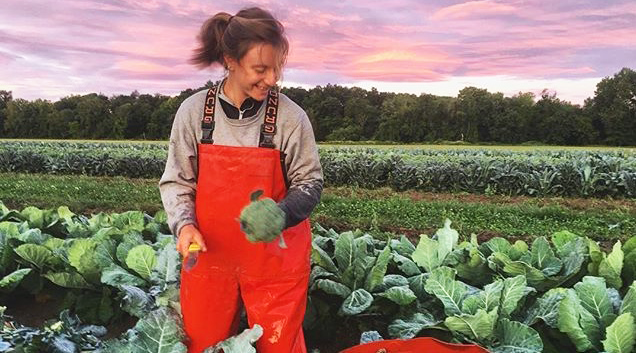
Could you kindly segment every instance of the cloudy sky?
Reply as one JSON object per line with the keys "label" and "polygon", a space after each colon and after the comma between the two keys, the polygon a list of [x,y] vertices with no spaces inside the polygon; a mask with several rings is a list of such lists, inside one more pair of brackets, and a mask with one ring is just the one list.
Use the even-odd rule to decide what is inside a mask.
{"label": "cloudy sky", "polygon": [[540,93],[544,88],[556,93],[558,98],[579,104],[593,95],[597,83],[604,77],[611,76],[624,67],[636,68],[636,0],[483,0],[469,1],[447,0],[384,0],[320,1],[314,0],[241,2],[234,0],[2,0],[0,15],[0,89],[12,91],[14,98],[58,100],[62,96],[99,92],[109,95],[128,94],[134,90],[144,93],[174,95],[187,88],[197,88],[209,79],[216,80],[223,74],[219,68],[199,70],[188,64],[200,25],[210,16],[220,11],[234,13],[245,6],[258,5],[272,11],[285,26],[292,45],[282,85],[308,88],[329,83],[390,91],[455,96],[462,87],[475,86],[510,96],[520,91]]}

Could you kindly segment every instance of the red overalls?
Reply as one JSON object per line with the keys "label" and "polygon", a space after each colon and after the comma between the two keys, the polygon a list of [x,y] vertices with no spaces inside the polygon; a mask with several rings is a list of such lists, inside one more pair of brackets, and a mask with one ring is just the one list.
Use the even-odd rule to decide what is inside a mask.
{"label": "red overalls", "polygon": [[193,270],[181,272],[181,305],[185,331],[188,337],[188,352],[198,353],[236,333],[241,300],[245,304],[249,325],[260,324],[265,332],[256,344],[259,353],[306,353],[302,326],[306,305],[310,264],[311,232],[308,219],[283,232],[288,249],[280,249],[277,239],[270,243],[250,243],[241,231],[238,219],[241,209],[250,202],[250,194],[257,189],[264,190],[264,196],[279,202],[287,193],[286,178],[282,166],[282,152],[274,148],[272,138],[275,133],[278,93],[272,89],[267,99],[266,114],[262,129],[260,147],[237,147],[212,144],[213,115],[216,98],[216,87],[208,91],[205,114],[202,121],[203,137],[198,147],[198,175],[196,197],[196,215],[199,229],[205,240],[207,251],[201,253]]}

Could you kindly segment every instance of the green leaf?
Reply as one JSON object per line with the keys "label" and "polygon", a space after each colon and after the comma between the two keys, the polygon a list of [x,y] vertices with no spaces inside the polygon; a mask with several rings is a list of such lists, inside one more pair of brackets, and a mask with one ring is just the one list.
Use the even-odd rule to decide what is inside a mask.
{"label": "green leaf", "polygon": [[135,247],[130,250],[126,258],[126,265],[144,278],[144,279],[149,280],[157,261],[157,258],[154,250],[151,246],[146,244],[142,244]]}
{"label": "green leaf", "polygon": [[435,326],[442,321],[435,319],[433,315],[426,311],[421,311],[415,313],[406,319],[396,319],[388,326],[389,335],[394,338],[405,339],[410,339],[415,337],[423,329]]}
{"label": "green leaf", "polygon": [[427,235],[423,234],[420,236],[420,240],[415,250],[412,255],[413,261],[423,268],[428,272],[430,272],[434,269],[439,267],[442,262],[438,256],[438,250],[439,246],[438,242],[432,239],[429,239]]}
{"label": "green leaf", "polygon": [[456,271],[448,267],[439,267],[431,272],[430,276],[426,281],[425,288],[426,292],[434,295],[443,302],[446,315],[458,315],[462,313],[460,304],[467,290],[466,285],[461,282],[455,280]]}
{"label": "green leaf", "polygon": [[141,233],[145,227],[145,222],[143,212],[139,211],[130,211],[120,214],[112,214],[111,217],[112,221],[112,225],[126,233],[133,231]]}
{"label": "green leaf", "polygon": [[98,265],[98,267],[103,269],[109,267],[109,266],[118,262],[116,258],[116,252],[117,246],[115,241],[111,239],[107,239],[99,242],[95,248],[95,261]]}
{"label": "green leaf", "polygon": [[627,255],[633,251],[636,250],[636,236],[632,236],[626,241],[622,248],[623,251],[625,255]]}
{"label": "green leaf", "polygon": [[583,352],[594,348],[592,341],[581,327],[579,323],[582,313],[586,311],[581,305],[578,297],[573,289],[568,289],[559,305],[558,316],[558,327],[561,332],[566,333],[579,352]]}
{"label": "green leaf", "polygon": [[49,250],[54,251],[58,250],[62,248],[64,244],[64,239],[57,238],[53,237],[47,239],[42,245],[48,248]]}
{"label": "green leaf", "polygon": [[135,286],[129,285],[122,285],[118,288],[124,293],[122,300],[122,309],[128,313],[134,316],[139,318],[143,318],[147,314],[153,303],[152,297],[142,289]]}
{"label": "green leaf", "polygon": [[57,208],[57,213],[60,219],[63,219],[67,225],[73,224],[74,222],[72,217],[76,215],[66,206],[61,206]]}
{"label": "green leaf", "polygon": [[629,353],[633,351],[636,340],[636,326],[634,322],[634,317],[629,313],[624,313],[616,318],[616,319],[611,325],[607,327],[606,334],[606,339],[602,341],[605,351],[609,353]]}
{"label": "green leaf", "polygon": [[512,246],[506,239],[500,237],[496,237],[489,240],[481,245],[482,251],[486,256],[496,252],[500,252],[505,254],[509,253]]}
{"label": "green leaf", "polygon": [[43,276],[48,279],[55,284],[62,287],[68,288],[91,289],[92,287],[79,273],[71,272],[72,273],[62,272],[57,273],[53,272],[49,272],[43,275]]}
{"label": "green leaf", "polygon": [[485,286],[483,291],[481,291],[477,294],[469,296],[462,301],[462,312],[473,315],[476,314],[479,309],[483,309],[487,312],[499,307],[501,295],[504,288],[504,284],[502,280],[498,280]]}
{"label": "green leaf", "polygon": [[138,335],[132,340],[131,344],[135,353],[185,353],[187,349],[182,342],[183,336],[181,320],[167,308],[162,307],[149,313],[143,318],[138,321],[134,328]]}
{"label": "green leaf", "polygon": [[99,278],[101,274],[101,268],[96,260],[97,258],[95,250],[97,244],[93,239],[88,238],[84,239],[74,239],[68,251],[68,258],[69,262],[83,277],[92,282],[99,282]]}
{"label": "green leaf", "polygon": [[401,275],[389,274],[384,276],[383,281],[382,283],[384,288],[387,288],[399,286],[409,286],[409,280],[405,277]]}
{"label": "green leaf", "polygon": [[[261,326],[256,324],[250,329],[246,329],[240,334],[229,338],[215,345],[211,352],[212,353],[222,352],[227,353],[256,353],[256,350],[253,345],[256,341],[260,339],[263,334],[263,330]],[[209,352],[206,349],[204,353]]]}
{"label": "green leaf", "polygon": [[504,279],[503,283],[504,287],[501,294],[500,300],[500,314],[504,317],[509,317],[515,310],[523,297],[528,294],[526,279],[524,276],[516,276],[516,277]]}
{"label": "green leaf", "polygon": [[502,318],[499,323],[496,333],[500,343],[495,347],[490,347],[490,352],[495,353],[524,352],[524,353],[543,352],[543,343],[538,333],[532,328],[522,323],[510,320],[506,318]]}
{"label": "green leaf", "polygon": [[492,272],[488,267],[487,261],[476,247],[471,246],[471,248],[463,251],[467,253],[467,260],[456,265],[455,268],[459,277],[473,284],[488,284],[492,279]]}
{"label": "green leaf", "polygon": [[636,317],[636,282],[633,282],[630,286],[622,302],[620,307],[619,314],[631,313],[633,317]]}
{"label": "green leaf", "polygon": [[51,251],[46,247],[42,245],[32,244],[22,244],[15,249],[16,254],[33,265],[40,270],[43,270],[45,267],[54,257]]}
{"label": "green leaf", "polygon": [[[345,232],[340,235],[340,237],[336,240],[335,245],[334,256],[339,270],[343,273],[352,266],[356,257],[356,249],[354,245],[353,236],[353,232]],[[324,267],[328,269],[328,267]]]}
{"label": "green leaf", "polygon": [[598,270],[600,276],[606,279],[608,284],[613,288],[620,289],[622,286],[621,274],[623,266],[623,261],[624,255],[621,247],[621,243],[619,240],[614,246],[612,252],[605,258],[600,262]]}
{"label": "green leaf", "polygon": [[180,256],[176,249],[175,244],[172,242],[166,245],[161,249],[157,258],[157,262],[151,274],[151,283],[164,285],[168,283],[178,282],[179,278],[179,274],[178,270],[180,262]]}
{"label": "green leaf", "polygon": [[462,314],[458,316],[450,316],[445,319],[445,324],[448,328],[450,330],[454,332],[459,332],[475,340],[480,341],[487,339],[493,335],[495,325],[497,317],[497,308],[487,313],[484,309],[479,309],[476,314],[472,315],[468,314]]}
{"label": "green leaf", "polygon": [[157,211],[154,216],[153,218],[154,222],[161,224],[167,224],[168,220],[167,218],[167,214],[165,210],[161,209],[162,210]]}
{"label": "green leaf", "polygon": [[599,277],[585,276],[582,281],[574,285],[574,288],[580,300],[580,302],[583,308],[593,315],[597,322],[602,323],[604,328],[614,320],[615,316],[612,305],[610,301],[604,279]]}
{"label": "green leaf", "polygon": [[14,252],[12,247],[9,243],[9,236],[0,229],[0,273],[4,273],[9,270],[10,267],[13,266],[14,260]]}
{"label": "green leaf", "polygon": [[384,297],[401,306],[405,306],[413,302],[417,298],[414,292],[407,286],[396,286],[388,288],[386,291],[378,294],[378,296]]}
{"label": "green leaf", "polygon": [[367,255],[366,244],[361,243],[357,243],[356,248],[357,246],[356,255],[353,265],[353,274],[352,278],[354,279],[353,283],[349,282],[346,282],[346,276],[342,281],[351,287],[349,288],[355,289],[359,288],[364,287],[365,281],[373,266],[376,261],[376,257]]}
{"label": "green leaf", "polygon": [[600,264],[603,259],[604,254],[601,250],[599,244],[591,239],[588,238],[588,243],[590,262],[588,265],[588,274],[594,276],[598,275],[599,268]]}
{"label": "green leaf", "polygon": [[562,252],[561,259],[563,263],[563,267],[561,273],[554,279],[557,286],[564,281],[576,275],[581,271],[583,263],[586,261],[588,249],[587,246],[588,243],[585,238],[579,237],[569,242],[564,245],[561,250]]}
{"label": "green leaf", "polygon": [[391,258],[391,250],[389,245],[387,244],[375,261],[375,263],[368,274],[365,283],[364,288],[369,292],[373,292],[377,287],[383,283],[383,279],[386,273],[388,264]]}
{"label": "green leaf", "polygon": [[409,288],[416,294],[419,299],[424,299],[428,295],[425,289],[425,285],[429,275],[428,273],[426,274],[421,274],[414,276],[408,278]]}
{"label": "green leaf", "polygon": [[564,245],[573,240],[579,237],[575,234],[566,230],[561,230],[563,231],[556,232],[552,234],[551,238],[552,242],[557,250],[557,252],[561,252],[559,250],[563,248]]}
{"label": "green leaf", "polygon": [[[630,283],[636,280],[636,250],[626,254],[624,258],[623,268],[622,273],[622,277],[626,283]],[[636,240],[636,237],[631,238]]]}
{"label": "green leaf", "polygon": [[554,253],[545,237],[539,237],[533,241],[531,253],[531,265],[540,270],[547,276],[556,275],[561,270],[562,264],[561,260],[555,257]]}
{"label": "green leaf", "polygon": [[4,234],[5,235],[9,238],[16,238],[20,235],[20,231],[18,225],[18,223],[14,222],[6,221],[2,221],[4,222],[0,222],[0,234]]}
{"label": "green leaf", "polygon": [[346,298],[341,307],[339,311],[343,315],[351,316],[359,314],[363,312],[370,307],[373,301],[373,296],[364,289],[361,288],[354,291]]}
{"label": "green leaf", "polygon": [[33,269],[19,269],[14,271],[8,275],[4,276],[0,281],[0,290],[5,293],[13,291],[17,287],[24,277],[30,273]]}
{"label": "green leaf", "polygon": [[37,228],[41,229],[44,228],[44,214],[43,210],[33,206],[29,206],[22,210],[21,215],[28,221],[30,228]]}
{"label": "green leaf", "polygon": [[317,265],[313,265],[311,271],[309,281],[309,285],[312,286],[315,281],[319,279],[328,279],[337,280],[337,275]]}
{"label": "green leaf", "polygon": [[134,233],[128,233],[123,236],[123,240],[117,246],[116,252],[116,256],[118,260],[121,264],[126,264],[126,259],[130,250],[135,247],[139,245],[145,243],[141,235],[141,234],[133,232]]}
{"label": "green leaf", "polygon": [[513,260],[518,260],[524,255],[528,252],[528,246],[525,242],[521,240],[517,240],[511,247],[508,253],[508,256]]}
{"label": "green leaf", "polygon": [[[27,229],[23,230],[20,234],[14,237],[24,243],[39,244],[43,244],[50,236],[46,234],[43,234],[41,230],[36,228],[31,229]],[[28,227],[25,221],[22,226],[24,227]]]}
{"label": "green leaf", "polygon": [[446,219],[443,228],[438,229],[435,235],[437,236],[437,241],[439,245],[437,251],[437,257],[440,263],[443,262],[447,255],[450,254],[454,247],[457,245],[459,236],[458,232],[450,227],[451,223],[450,219]]}
{"label": "green leaf", "polygon": [[544,273],[525,262],[511,260],[505,253],[495,252],[488,259],[490,263],[495,264],[495,268],[509,276],[516,276],[521,275],[526,277],[528,283],[532,286],[540,285],[546,278]]}
{"label": "green leaf", "polygon": [[155,297],[155,303],[159,306],[169,306],[174,308],[180,311],[180,288],[175,284],[168,284],[160,294]]}
{"label": "green leaf", "polygon": [[343,298],[347,298],[351,294],[351,290],[346,286],[342,284],[329,279],[317,279],[314,283],[312,290],[319,289],[326,293],[339,296]]}
{"label": "green leaf", "polygon": [[548,325],[553,328],[557,328],[558,324],[558,311],[561,300],[566,296],[566,288],[553,288],[548,291],[533,304],[528,310],[527,316],[523,322],[527,325],[533,325],[540,320],[542,320]]}
{"label": "green leaf", "polygon": [[312,243],[312,249],[311,258],[314,264],[320,266],[333,273],[337,273],[338,271],[337,267],[329,256],[326,251],[325,251],[313,242]]}
{"label": "green leaf", "polygon": [[136,276],[130,273],[116,264],[112,264],[112,265],[106,268],[102,271],[101,278],[101,283],[107,284],[114,287],[119,287],[123,285],[138,286],[143,286],[147,283],[143,279]]}
{"label": "green leaf", "polygon": [[390,242],[391,248],[400,255],[404,257],[410,258],[414,250],[415,252],[415,247],[405,235],[401,235],[400,240],[392,239]]}
{"label": "green leaf", "polygon": [[421,271],[415,262],[408,258],[396,252],[392,254],[393,261],[402,272],[406,276],[414,276],[422,273]]}

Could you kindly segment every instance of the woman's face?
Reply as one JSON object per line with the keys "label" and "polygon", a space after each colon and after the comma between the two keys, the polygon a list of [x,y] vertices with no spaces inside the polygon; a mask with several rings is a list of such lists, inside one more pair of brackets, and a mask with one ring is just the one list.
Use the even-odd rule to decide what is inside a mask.
{"label": "woman's face", "polygon": [[226,58],[226,62],[229,70],[228,79],[229,80],[233,91],[240,96],[235,97],[241,101],[233,103],[239,105],[248,97],[261,101],[267,97],[268,91],[277,83],[279,76],[278,71],[279,66],[277,51],[271,44],[254,44],[248,51],[243,58],[238,61],[231,58]]}

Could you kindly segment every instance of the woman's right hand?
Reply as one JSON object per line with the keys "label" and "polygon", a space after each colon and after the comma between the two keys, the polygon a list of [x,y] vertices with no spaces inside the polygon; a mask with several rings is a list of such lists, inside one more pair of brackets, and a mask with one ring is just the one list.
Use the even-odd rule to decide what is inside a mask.
{"label": "woman's right hand", "polygon": [[197,243],[201,248],[203,252],[207,251],[205,243],[201,234],[197,228],[193,224],[189,224],[184,226],[180,229],[177,241],[176,248],[179,253],[185,258],[188,253],[188,249],[191,243]]}

